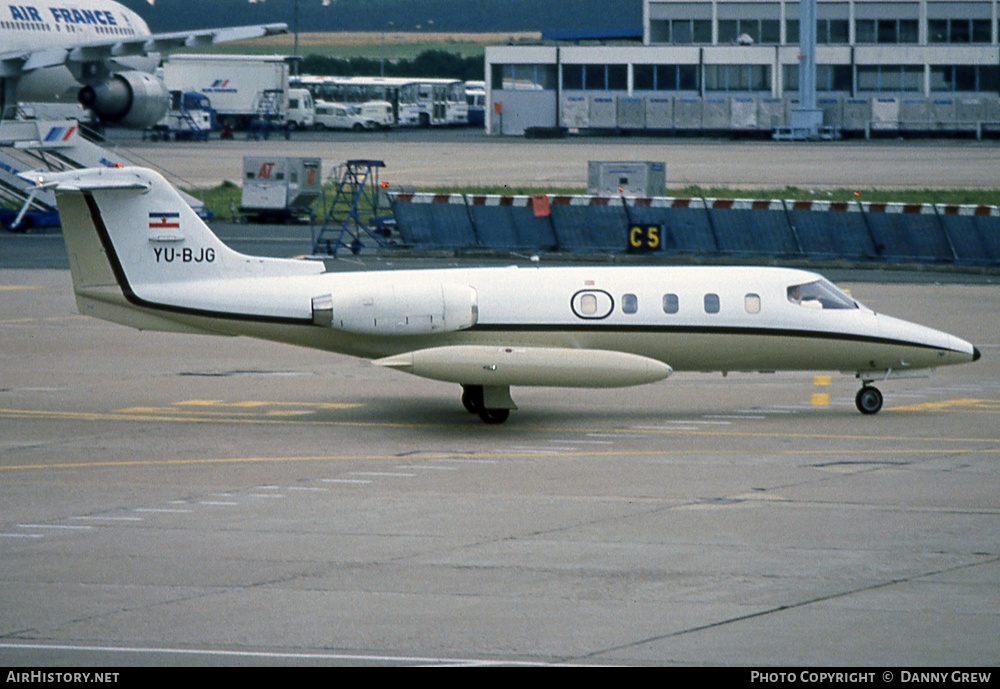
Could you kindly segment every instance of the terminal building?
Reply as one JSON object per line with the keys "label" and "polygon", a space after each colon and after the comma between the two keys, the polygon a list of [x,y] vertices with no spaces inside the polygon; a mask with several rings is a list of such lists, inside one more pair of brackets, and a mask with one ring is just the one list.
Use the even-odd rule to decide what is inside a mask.
{"label": "terminal building", "polygon": [[[798,108],[799,3],[786,0],[643,0],[642,42],[545,40],[539,45],[498,46],[486,48],[487,109],[486,128],[490,134],[521,135],[527,132],[623,132],[658,133],[739,132],[765,135],[789,124],[791,110]],[[822,109],[824,126],[847,135],[882,133],[996,135],[1000,130],[1000,0],[817,0],[817,108]]]}

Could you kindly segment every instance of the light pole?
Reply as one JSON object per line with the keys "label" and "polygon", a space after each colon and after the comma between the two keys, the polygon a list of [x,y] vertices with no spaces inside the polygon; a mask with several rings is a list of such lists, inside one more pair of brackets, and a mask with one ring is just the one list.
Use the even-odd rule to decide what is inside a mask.
{"label": "light pole", "polygon": [[386,58],[385,54],[386,34],[389,28],[394,28],[395,24],[391,21],[384,23],[381,37],[380,64],[380,76],[385,77],[385,60]]}
{"label": "light pole", "polygon": [[299,34],[299,0],[294,0],[293,21],[294,42],[293,51],[293,70],[295,75],[298,76]]}

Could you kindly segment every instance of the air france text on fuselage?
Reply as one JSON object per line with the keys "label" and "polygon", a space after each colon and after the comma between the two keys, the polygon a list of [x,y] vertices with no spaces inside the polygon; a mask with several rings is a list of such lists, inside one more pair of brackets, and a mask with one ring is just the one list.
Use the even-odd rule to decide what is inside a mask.
{"label": "air france text on fuselage", "polygon": [[[105,10],[84,10],[75,8],[55,7],[49,7],[48,9],[57,24],[114,26],[118,25],[113,12]],[[30,6],[9,5],[11,20],[25,22],[45,22],[38,9]]]}

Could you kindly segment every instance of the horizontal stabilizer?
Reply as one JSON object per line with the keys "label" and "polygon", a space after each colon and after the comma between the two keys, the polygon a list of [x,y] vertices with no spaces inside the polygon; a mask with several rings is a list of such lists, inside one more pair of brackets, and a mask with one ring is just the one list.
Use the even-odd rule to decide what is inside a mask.
{"label": "horizontal stabilizer", "polygon": [[130,189],[144,191],[151,187],[151,183],[148,179],[137,173],[130,175],[121,168],[96,168],[92,169],[50,173],[42,171],[32,171],[19,173],[20,177],[43,188],[50,188],[60,191],[79,191],[119,189]]}
{"label": "horizontal stabilizer", "polygon": [[513,385],[569,387],[623,387],[654,382],[668,377],[673,371],[667,364],[650,358],[628,353],[603,350],[535,347],[502,347],[482,345],[455,345],[420,350],[374,360],[376,365],[403,371],[422,377],[465,385],[506,386]]}

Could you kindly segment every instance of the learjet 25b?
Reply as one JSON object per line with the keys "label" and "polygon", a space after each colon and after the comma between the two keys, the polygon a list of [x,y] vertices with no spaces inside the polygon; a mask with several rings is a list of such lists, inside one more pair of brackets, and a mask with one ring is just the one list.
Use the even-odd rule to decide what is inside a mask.
{"label": "learjet 25b", "polygon": [[883,399],[874,381],[925,373],[932,368],[976,361],[981,353],[969,343],[949,334],[873,312],[815,273],[783,268],[713,267],[596,267],[466,268],[330,273],[321,261],[252,257],[235,252],[222,243],[159,174],[142,168],[106,168],[57,173],[30,173],[38,184],[55,189],[78,306],[82,313],[141,329],[255,337],[373,359],[376,365],[462,385],[462,404],[488,423],[503,423],[514,406],[510,386],[620,387],[659,381],[674,372],[819,370],[853,372],[863,383],[855,401],[862,414],[878,413]]}

